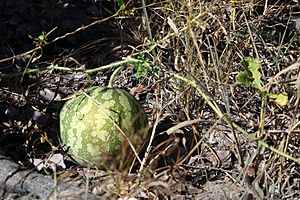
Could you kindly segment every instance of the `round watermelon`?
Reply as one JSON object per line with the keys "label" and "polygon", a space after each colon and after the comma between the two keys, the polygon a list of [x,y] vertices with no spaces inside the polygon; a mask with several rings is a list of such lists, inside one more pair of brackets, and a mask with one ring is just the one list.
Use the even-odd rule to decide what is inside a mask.
{"label": "round watermelon", "polygon": [[61,142],[64,148],[75,161],[84,166],[99,167],[106,166],[109,157],[113,157],[121,153],[122,144],[128,143],[128,138],[135,148],[139,148],[143,142],[147,134],[148,128],[148,121],[143,109],[134,97],[127,92],[121,89],[97,86],[86,90],[76,97],[67,101],[60,112],[60,136]]}

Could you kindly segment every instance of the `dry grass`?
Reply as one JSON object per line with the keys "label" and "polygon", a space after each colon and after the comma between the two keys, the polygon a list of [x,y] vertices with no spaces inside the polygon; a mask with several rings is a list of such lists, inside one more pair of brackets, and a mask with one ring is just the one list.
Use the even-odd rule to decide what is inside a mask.
{"label": "dry grass", "polygon": [[[218,161],[216,166],[223,168],[219,153],[225,148],[230,150],[238,160],[231,167],[232,172],[238,172],[238,176],[233,176],[235,186],[239,188],[227,194],[230,198],[240,198],[242,193],[246,195],[251,190],[250,194],[258,198],[287,198],[296,187],[299,173],[299,152],[297,148],[299,140],[299,92],[297,88],[299,84],[299,64],[291,65],[299,62],[299,42],[291,24],[295,7],[290,1],[285,3],[264,1],[238,2],[233,3],[216,1],[207,2],[195,1],[167,1],[160,7],[153,6],[149,8],[153,21],[149,22],[153,28],[154,40],[158,45],[156,56],[154,62],[159,63],[167,72],[171,71],[196,80],[198,84],[209,94],[211,101],[216,102],[222,109],[223,114],[228,115],[232,122],[239,124],[244,130],[277,149],[296,158],[298,163],[290,161],[260,145],[252,138],[246,138],[228,124],[218,121],[212,110],[207,107],[208,101],[203,102],[191,84],[179,82],[173,78],[164,84],[160,84],[160,90],[168,94],[163,96],[161,102],[170,102],[172,98],[177,100],[169,106],[171,112],[166,109],[163,113],[170,114],[175,118],[184,112],[184,118],[188,121],[196,119],[210,120],[219,125],[212,126],[199,122],[190,126],[194,138],[200,138],[201,144],[199,148],[197,166],[203,166],[205,160],[210,158],[208,152],[213,153]],[[242,69],[240,63],[244,57],[252,57],[257,59],[261,62],[262,83],[269,92],[287,92],[289,99],[288,105],[281,107],[268,99],[262,99],[254,89],[236,84],[235,77]],[[224,140],[221,135],[226,135],[231,142],[226,144],[222,141],[210,142],[214,140]],[[276,76],[277,81],[271,81]]]}

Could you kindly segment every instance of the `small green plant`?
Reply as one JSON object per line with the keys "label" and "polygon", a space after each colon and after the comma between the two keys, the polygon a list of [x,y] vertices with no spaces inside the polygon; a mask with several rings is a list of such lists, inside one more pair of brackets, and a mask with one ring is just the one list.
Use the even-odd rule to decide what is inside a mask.
{"label": "small green plant", "polygon": [[51,33],[57,29],[57,27],[55,27],[47,33],[44,31],[43,31],[41,35],[40,34],[37,38],[33,38],[35,43],[36,43],[37,46],[42,46],[48,43],[48,38],[47,38]]}
{"label": "small green plant", "polygon": [[244,71],[240,72],[237,76],[236,79],[237,83],[242,84],[242,85],[255,88],[258,93],[259,93],[261,97],[268,97],[278,105],[283,106],[287,105],[288,101],[288,97],[286,93],[277,93],[279,94],[274,93],[270,93],[262,86],[261,79],[261,74],[259,70],[260,68],[260,64],[259,60],[248,57],[246,59],[245,57],[241,63],[241,64],[244,68]]}
{"label": "small green plant", "polygon": [[141,54],[143,53],[137,55],[137,60],[139,60],[139,62],[134,62],[132,63],[135,69],[135,74],[134,74],[136,78],[139,78],[148,76],[154,73],[155,74],[159,75],[160,73],[160,71],[158,67],[153,64],[149,62],[147,58],[145,58],[145,54]]}

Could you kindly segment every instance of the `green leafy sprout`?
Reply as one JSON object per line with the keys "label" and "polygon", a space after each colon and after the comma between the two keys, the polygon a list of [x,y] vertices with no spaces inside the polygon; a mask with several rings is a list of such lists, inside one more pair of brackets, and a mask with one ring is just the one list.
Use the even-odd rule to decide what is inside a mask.
{"label": "green leafy sprout", "polygon": [[146,57],[145,59],[145,54],[140,53],[140,54],[137,55],[137,60],[138,58],[139,62],[134,62],[132,63],[134,67],[135,71],[135,77],[138,78],[150,76],[150,75],[155,74],[159,75],[161,73],[158,67],[148,61]]}
{"label": "green leafy sprout", "polygon": [[41,35],[40,35],[36,38],[34,38],[34,39],[37,44],[37,45],[42,46],[48,43],[48,38],[47,38],[53,31],[57,29],[57,27],[55,27],[47,33],[44,31],[43,31]]}
{"label": "green leafy sprout", "polygon": [[261,80],[261,74],[259,70],[261,65],[258,59],[254,59],[249,57],[246,58],[245,57],[241,63],[242,67],[243,65],[244,70],[237,75],[236,79],[237,83],[246,86],[255,88],[261,96],[268,96],[271,100],[276,102],[276,104],[282,107],[288,104],[288,97],[286,93],[277,93],[279,94],[273,93],[268,93],[264,88],[262,85]]}

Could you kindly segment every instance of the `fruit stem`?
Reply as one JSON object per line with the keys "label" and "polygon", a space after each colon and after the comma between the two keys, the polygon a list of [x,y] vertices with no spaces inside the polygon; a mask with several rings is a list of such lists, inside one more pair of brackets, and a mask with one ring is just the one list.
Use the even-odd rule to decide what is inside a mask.
{"label": "fruit stem", "polygon": [[108,87],[112,88],[113,86],[114,80],[117,75],[122,69],[125,65],[121,65],[123,66],[118,67],[112,74],[110,77],[110,78],[109,82]]}

